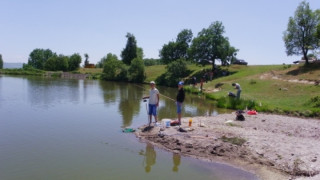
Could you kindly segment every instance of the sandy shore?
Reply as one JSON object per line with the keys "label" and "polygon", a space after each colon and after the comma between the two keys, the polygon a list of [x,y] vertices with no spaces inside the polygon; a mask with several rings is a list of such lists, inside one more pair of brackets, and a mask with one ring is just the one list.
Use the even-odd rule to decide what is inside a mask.
{"label": "sandy shore", "polygon": [[148,131],[143,131],[145,127],[141,127],[135,134],[142,140],[151,142],[161,148],[184,155],[190,156],[201,159],[230,164],[254,173],[261,179],[301,179],[306,179],[311,180],[320,179],[320,119],[305,119],[301,118],[267,114],[249,115],[245,114],[245,121],[235,121],[235,113],[223,114],[213,117],[192,117],[192,126],[188,128],[188,122],[190,118],[183,118],[181,128],[188,132],[180,132],[178,127],[168,127],[156,126]]}

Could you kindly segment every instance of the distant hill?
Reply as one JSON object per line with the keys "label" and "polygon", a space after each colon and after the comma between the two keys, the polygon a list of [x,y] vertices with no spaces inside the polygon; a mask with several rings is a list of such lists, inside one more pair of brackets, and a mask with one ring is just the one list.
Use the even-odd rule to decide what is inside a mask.
{"label": "distant hill", "polygon": [[7,69],[22,68],[23,67],[23,63],[8,63],[4,62],[3,67],[4,69],[8,68]]}

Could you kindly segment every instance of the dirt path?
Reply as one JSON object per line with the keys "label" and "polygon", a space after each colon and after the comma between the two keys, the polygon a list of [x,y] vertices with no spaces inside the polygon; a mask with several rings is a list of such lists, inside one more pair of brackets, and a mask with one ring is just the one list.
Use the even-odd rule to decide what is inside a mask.
{"label": "dirt path", "polygon": [[139,138],[152,142],[158,146],[167,150],[198,158],[228,163],[256,173],[262,179],[320,179],[320,119],[307,119],[275,115],[262,114],[254,115],[245,115],[245,121],[235,121],[236,114],[223,114],[213,117],[192,117],[193,122],[191,128],[188,127],[188,122],[190,118],[184,118],[181,127],[188,132],[182,132],[178,131],[178,127],[173,127],[165,128],[157,126],[146,132],[138,131],[136,133]]}

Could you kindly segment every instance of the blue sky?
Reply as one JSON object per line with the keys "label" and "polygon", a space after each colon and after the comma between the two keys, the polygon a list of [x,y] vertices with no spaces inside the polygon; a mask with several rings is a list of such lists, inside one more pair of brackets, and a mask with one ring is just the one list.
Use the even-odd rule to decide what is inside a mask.
{"label": "blue sky", "polygon": [[[245,60],[252,64],[288,64],[300,58],[300,56],[293,56],[287,57],[282,37],[287,25],[289,17],[294,15],[295,10],[302,0],[170,0],[86,0],[0,0],[0,52],[5,62],[20,62],[27,63],[30,52],[36,48],[50,49],[59,54],[70,55],[77,52],[83,57],[83,53],[88,53],[90,63],[96,63],[108,53],[116,54],[120,59],[120,54],[126,44],[126,37],[127,32],[134,34],[136,38],[138,46],[143,47],[145,58],[159,58],[159,51],[163,45],[175,39],[178,33],[184,29],[191,29],[195,37],[198,32],[207,27],[214,21],[222,21],[226,31],[224,35],[228,37],[231,45],[239,49],[237,57]],[[320,9],[320,0],[308,0],[312,10]]]}

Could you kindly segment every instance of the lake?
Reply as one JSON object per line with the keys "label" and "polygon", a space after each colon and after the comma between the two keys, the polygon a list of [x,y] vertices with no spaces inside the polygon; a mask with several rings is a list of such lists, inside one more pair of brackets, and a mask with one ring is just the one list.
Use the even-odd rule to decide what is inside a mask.
{"label": "lake", "polygon": [[[255,175],[227,165],[198,160],[178,155],[156,148],[150,144],[141,142],[131,133],[123,133],[122,128],[127,127],[135,128],[148,123],[146,108],[146,103],[141,100],[144,95],[148,95],[148,85],[90,80],[56,79],[37,77],[21,77],[0,75],[0,180],[44,180],[87,180],[128,179],[132,180],[149,179],[202,179],[221,180],[258,179]],[[212,116],[229,111],[216,109],[212,105],[202,98],[194,95],[187,94],[184,109],[183,116],[187,117],[208,115]],[[160,96],[159,119],[166,118],[176,118],[176,108],[174,103],[170,98],[175,99],[177,88],[157,87],[164,96]]]}

